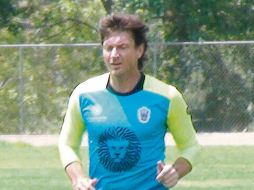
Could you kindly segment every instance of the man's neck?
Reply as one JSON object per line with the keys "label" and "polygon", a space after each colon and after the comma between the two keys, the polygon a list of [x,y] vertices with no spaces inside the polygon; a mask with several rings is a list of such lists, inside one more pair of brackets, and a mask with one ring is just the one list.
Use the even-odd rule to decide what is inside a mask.
{"label": "man's neck", "polygon": [[133,90],[139,81],[141,76],[141,73],[139,72],[135,74],[130,76],[125,77],[123,76],[120,77],[112,75],[113,76],[110,76],[109,82],[112,88],[116,91],[120,93],[127,93]]}

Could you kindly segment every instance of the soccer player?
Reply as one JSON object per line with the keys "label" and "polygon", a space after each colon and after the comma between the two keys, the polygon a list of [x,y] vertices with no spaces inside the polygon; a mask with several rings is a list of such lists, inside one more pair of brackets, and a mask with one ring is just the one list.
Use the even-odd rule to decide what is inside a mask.
{"label": "soccer player", "polygon": [[[59,150],[62,163],[71,181],[74,190],[164,190],[175,186],[180,179],[192,170],[194,160],[200,149],[190,116],[187,112],[187,106],[181,94],[176,88],[148,75],[143,73],[145,54],[147,47],[147,40],[146,35],[148,28],[136,15],[113,14],[103,18],[100,22],[101,41],[103,50],[103,58],[109,73],[94,77],[78,85],[71,95],[59,139]],[[181,153],[174,163],[165,163],[165,145],[164,138],[167,131],[171,133]],[[84,173],[80,159],[79,149],[84,131],[88,133],[89,159],[89,178]]]}

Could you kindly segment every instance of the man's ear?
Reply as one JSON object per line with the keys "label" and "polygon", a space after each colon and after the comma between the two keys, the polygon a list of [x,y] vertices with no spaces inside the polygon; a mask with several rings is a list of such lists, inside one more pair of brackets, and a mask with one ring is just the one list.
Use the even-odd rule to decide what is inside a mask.
{"label": "man's ear", "polygon": [[138,59],[142,57],[144,53],[144,44],[143,43],[137,47],[137,51]]}

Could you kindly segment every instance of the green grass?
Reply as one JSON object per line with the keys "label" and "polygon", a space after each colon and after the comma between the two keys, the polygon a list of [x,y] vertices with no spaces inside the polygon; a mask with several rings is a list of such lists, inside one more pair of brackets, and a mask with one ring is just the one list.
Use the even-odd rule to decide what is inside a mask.
{"label": "green grass", "polygon": [[187,176],[180,182],[175,190],[239,190],[250,190],[254,188],[254,147],[248,146],[233,147],[227,146],[229,147],[204,147],[203,151],[198,161],[199,164],[195,167],[191,174]]}
{"label": "green grass", "polygon": [[[0,190],[70,190],[71,188],[70,183],[61,166],[59,160],[58,152],[56,147],[34,147],[24,144],[12,144],[0,142]],[[190,174],[183,179],[174,190],[249,190],[254,188],[254,147],[250,146],[242,146],[240,147],[204,147],[203,151],[198,160],[199,163]],[[172,147],[168,147],[167,152],[169,160],[173,160],[172,155],[176,152]],[[88,151],[85,148],[84,151]]]}

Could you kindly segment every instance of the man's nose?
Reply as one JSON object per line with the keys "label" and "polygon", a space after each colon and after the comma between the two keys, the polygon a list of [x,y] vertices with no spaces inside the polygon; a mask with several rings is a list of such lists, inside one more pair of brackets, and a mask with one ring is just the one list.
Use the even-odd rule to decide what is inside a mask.
{"label": "man's nose", "polygon": [[116,47],[114,47],[111,52],[111,57],[118,57],[119,55],[119,54]]}

